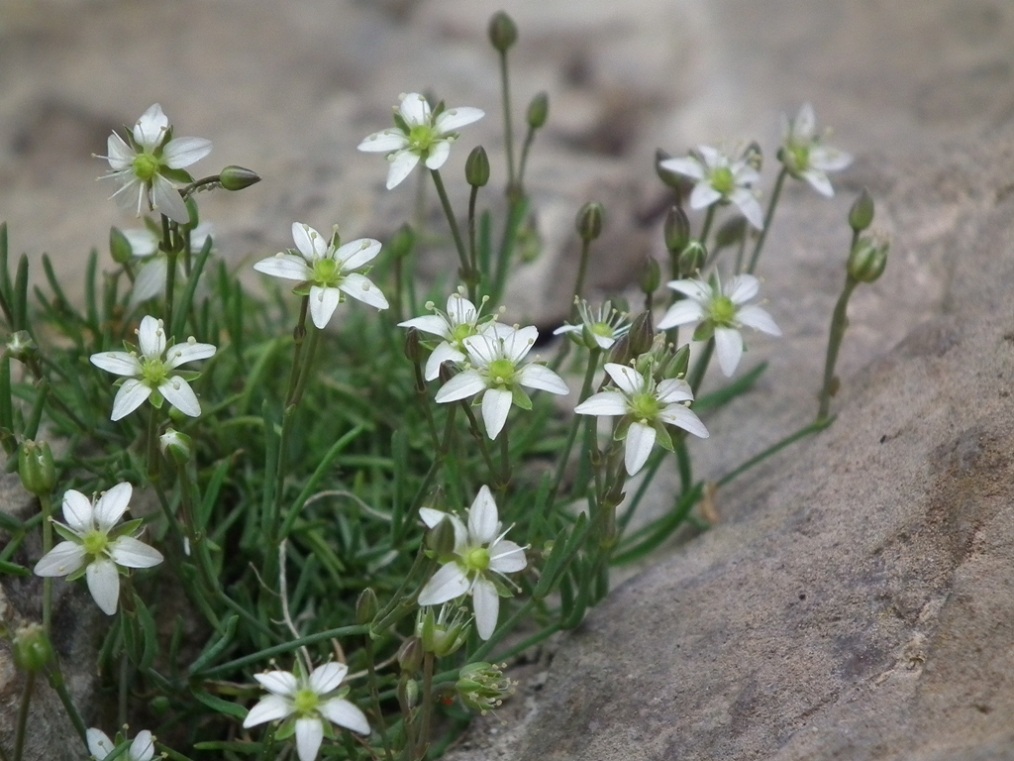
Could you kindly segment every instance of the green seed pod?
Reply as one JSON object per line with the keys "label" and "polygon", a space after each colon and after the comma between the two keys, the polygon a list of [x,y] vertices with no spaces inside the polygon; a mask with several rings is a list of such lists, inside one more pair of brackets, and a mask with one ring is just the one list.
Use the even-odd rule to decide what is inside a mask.
{"label": "green seed pod", "polygon": [[361,593],[357,601],[356,608],[356,620],[359,625],[366,625],[373,621],[377,614],[379,606],[376,594],[371,587],[367,587]]}
{"label": "green seed pod", "polygon": [[652,324],[651,316],[649,312],[642,312],[634,318],[628,335],[630,339],[629,347],[631,359],[651,350],[654,340],[654,330]]}
{"label": "green seed pod", "polygon": [[583,205],[577,216],[576,223],[576,228],[579,235],[584,241],[589,242],[598,238],[602,232],[604,210],[601,204],[594,202],[590,202]]}
{"label": "green seed pod", "polygon": [[853,203],[849,211],[848,220],[850,226],[855,233],[861,232],[867,229],[871,224],[873,220],[875,212],[875,207],[873,199],[866,188],[863,188],[859,195]]}
{"label": "green seed pod", "polygon": [[111,256],[114,262],[118,264],[123,264],[130,260],[133,255],[132,247],[126,236],[117,228],[114,226],[110,228],[109,240],[109,244]]}
{"label": "green seed pod", "polygon": [[690,223],[687,215],[682,207],[673,205],[669,210],[664,223],[663,232],[666,248],[672,253],[681,252],[690,240]]}
{"label": "green seed pod", "polygon": [[442,557],[450,554],[454,551],[455,543],[455,538],[454,527],[450,520],[445,518],[438,523],[434,528],[430,529],[426,536],[426,546],[435,553],[437,557]]}
{"label": "green seed pod", "polygon": [[406,674],[411,675],[417,673],[421,666],[424,653],[422,643],[418,637],[413,636],[406,640],[400,648],[397,654],[397,658],[401,671]]}
{"label": "green seed pod", "polygon": [[527,110],[526,117],[528,125],[533,131],[543,127],[547,121],[549,104],[548,101],[548,94],[544,91],[536,94],[531,101]]}
{"label": "green seed pod", "polygon": [[877,280],[882,274],[886,266],[889,247],[889,241],[878,236],[862,237],[852,249],[848,261],[848,273],[851,277],[860,282],[871,283]]}
{"label": "green seed pod", "polygon": [[41,671],[53,660],[54,652],[50,641],[42,624],[33,623],[20,628],[16,633],[13,639],[13,652],[15,664],[22,670],[37,673]]}
{"label": "green seed pod", "polygon": [[477,146],[470,153],[467,158],[465,168],[465,174],[466,180],[472,187],[483,187],[488,183],[490,175],[490,165],[488,157],[485,150],[482,146]]}
{"label": "green seed pod", "polygon": [[414,248],[415,242],[415,234],[413,229],[409,224],[405,223],[396,231],[390,240],[387,245],[387,249],[391,256],[396,259],[408,256]]}
{"label": "green seed pod", "polygon": [[641,269],[640,280],[639,284],[642,292],[649,296],[655,292],[659,287],[661,283],[661,269],[658,261],[651,257],[646,257]]}
{"label": "green seed pod", "polygon": [[164,433],[159,436],[159,446],[163,456],[172,461],[179,467],[190,461],[193,451],[193,443],[191,437],[172,428],[168,428]]}
{"label": "green seed pod", "polygon": [[26,491],[36,496],[43,496],[52,493],[57,481],[56,470],[51,450],[47,442],[25,440],[20,446],[18,456],[18,467],[20,479]]}
{"label": "green seed pod", "polygon": [[508,14],[503,11],[498,11],[491,18],[488,28],[489,39],[494,48],[501,53],[504,53],[517,42],[518,33],[516,24]]}
{"label": "green seed pod", "polygon": [[258,183],[261,179],[257,173],[249,169],[234,165],[229,165],[222,170],[219,176],[222,187],[227,190],[232,191],[239,191]]}

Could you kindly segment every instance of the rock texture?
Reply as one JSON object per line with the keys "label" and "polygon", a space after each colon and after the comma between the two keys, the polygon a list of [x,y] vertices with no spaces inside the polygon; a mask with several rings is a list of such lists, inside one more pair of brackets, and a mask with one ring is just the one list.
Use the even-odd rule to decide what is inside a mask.
{"label": "rock texture", "polygon": [[[848,231],[841,225],[852,196],[866,184],[878,200],[878,223],[894,235],[891,263],[882,281],[857,293],[840,369],[844,383],[837,426],[806,445],[783,453],[718,495],[722,524],[621,588],[574,634],[563,639],[541,689],[474,733],[457,759],[918,759],[1014,759],[1011,566],[1014,339],[1012,246],[1014,135],[1006,125],[1014,111],[1014,12],[1004,0],[838,1],[636,0],[628,3],[509,0],[503,4],[521,28],[514,79],[518,105],[540,89],[551,95],[550,125],[535,145],[530,180],[546,254],[523,270],[509,302],[519,316],[550,323],[567,309],[561,298],[574,278],[572,217],[586,199],[605,203],[608,224],[591,277],[602,291],[627,285],[644,255],[660,255],[661,196],[650,168],[656,146],[678,153],[697,142],[759,138],[771,157],[780,113],[811,99],[821,123],[836,126],[833,142],[858,156],[831,203],[790,185],[760,267],[769,308],[786,334],[781,341],[752,340],[746,362],[771,361],[757,392],[708,421],[714,438],[698,447],[702,472],[718,474],[812,417],[830,309],[840,288]],[[412,186],[385,193],[383,160],[354,151],[361,137],[385,125],[398,92],[433,89],[450,103],[483,107],[490,115],[465,133],[446,171],[460,172],[468,148],[482,142],[501,171],[495,60],[485,41],[485,24],[495,6],[470,0],[308,0],[282,8],[270,0],[0,0],[0,217],[10,222],[13,253],[49,251],[68,280],[82,272],[84,251],[104,242],[109,224],[131,225],[104,200],[111,188],[95,184],[106,137],[158,99],[183,133],[211,137],[216,149],[198,169],[241,163],[257,169],[266,181],[243,194],[210,196],[204,214],[217,225],[220,254],[245,272],[249,261],[288,245],[289,223],[342,224],[345,235],[384,237],[411,213]],[[33,739],[32,758],[80,757],[56,728]],[[9,693],[0,693],[0,726],[10,715]],[[656,510],[665,507],[665,481],[656,489]],[[0,684],[11,684],[0,650]]]}

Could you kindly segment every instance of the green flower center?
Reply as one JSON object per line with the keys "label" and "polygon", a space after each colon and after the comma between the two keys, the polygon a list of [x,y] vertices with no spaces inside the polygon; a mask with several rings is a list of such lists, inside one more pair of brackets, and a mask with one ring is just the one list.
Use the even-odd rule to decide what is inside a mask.
{"label": "green flower center", "polygon": [[157,388],[168,379],[169,371],[160,357],[153,358],[143,358],[140,360],[141,366],[141,378],[145,384],[151,388]]}
{"label": "green flower center", "polygon": [[319,697],[316,692],[309,688],[301,688],[295,694],[292,699],[294,708],[297,715],[303,717],[315,714],[320,702]]}
{"label": "green flower center", "polygon": [[428,124],[421,124],[412,126],[408,135],[408,149],[413,152],[421,155],[427,153],[439,136],[432,126]]}
{"label": "green flower center", "polygon": [[330,258],[325,258],[314,261],[312,279],[315,284],[322,287],[336,287],[342,281],[342,274],[340,262]]}
{"label": "green flower center", "polygon": [[464,559],[465,564],[468,570],[472,572],[484,572],[489,568],[490,562],[490,555],[488,549],[484,547],[477,547],[469,551]]}
{"label": "green flower center", "polygon": [[730,195],[735,189],[735,179],[733,173],[729,167],[720,167],[713,170],[710,177],[710,182],[713,188],[724,196]]}
{"label": "green flower center", "polygon": [[470,323],[461,323],[452,327],[450,338],[450,342],[459,346],[462,344],[464,339],[473,335],[477,335],[477,332],[474,326]]}
{"label": "green flower center", "polygon": [[514,383],[516,372],[514,363],[507,359],[497,359],[490,363],[488,367],[488,377],[491,384],[499,386],[510,386]]}
{"label": "green flower center", "polygon": [[718,296],[713,299],[710,305],[710,319],[716,325],[726,327],[730,327],[734,326],[736,312],[737,308],[733,301],[728,296]]}
{"label": "green flower center", "polygon": [[796,144],[789,146],[789,161],[790,167],[797,171],[804,171],[809,168],[810,161],[809,157],[811,145],[804,143],[802,144]]}
{"label": "green flower center", "polygon": [[150,153],[141,153],[134,158],[133,165],[133,169],[136,176],[145,183],[150,183],[159,172],[161,165],[160,160]]}
{"label": "green flower center", "polygon": [[104,554],[109,542],[108,536],[104,532],[94,529],[87,532],[81,539],[82,546],[89,555],[94,557],[98,557]]}
{"label": "green flower center", "polygon": [[614,329],[610,324],[603,322],[597,322],[590,325],[589,328],[592,334],[600,337],[611,338],[614,336]]}
{"label": "green flower center", "polygon": [[642,392],[634,395],[630,401],[630,414],[636,419],[640,421],[653,421],[657,416],[661,409],[661,405],[654,395],[646,392]]}

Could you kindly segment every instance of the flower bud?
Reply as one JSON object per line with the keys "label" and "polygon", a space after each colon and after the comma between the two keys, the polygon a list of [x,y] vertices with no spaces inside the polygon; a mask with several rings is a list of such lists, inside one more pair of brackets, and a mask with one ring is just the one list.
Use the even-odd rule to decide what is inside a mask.
{"label": "flower bud", "polygon": [[706,262],[708,253],[706,248],[700,240],[693,239],[684,248],[679,257],[678,264],[678,269],[681,277],[688,277],[700,271]]}
{"label": "flower bud", "polygon": [[491,18],[488,29],[489,38],[494,48],[501,53],[504,53],[515,44],[518,34],[517,27],[515,23],[508,14],[503,11],[498,11]]}
{"label": "flower bud", "polygon": [[36,496],[42,496],[50,494],[56,486],[56,470],[51,450],[47,442],[26,440],[20,446],[18,456],[18,469],[20,478],[25,490]]}
{"label": "flower bud", "polygon": [[889,241],[879,236],[870,236],[859,239],[850,254],[847,267],[849,276],[860,282],[871,283],[877,280],[882,274],[886,266],[889,247]]}
{"label": "flower bud", "polygon": [[417,681],[403,677],[399,680],[398,689],[398,698],[401,705],[410,710],[417,706],[419,695],[419,686]]}
{"label": "flower bud", "polygon": [[51,642],[43,626],[37,623],[33,623],[20,628],[16,633],[12,641],[14,661],[19,668],[25,671],[37,673],[46,667],[53,659],[54,654]]}
{"label": "flower bud", "polygon": [[639,282],[642,292],[649,296],[655,292],[659,287],[661,283],[661,269],[658,261],[651,257],[646,257],[642,266]]}
{"label": "flower bud", "polygon": [[682,207],[673,205],[669,210],[664,223],[663,232],[666,248],[672,253],[681,252],[690,240],[690,223],[687,215]]}
{"label": "flower bud", "polygon": [[172,428],[168,428],[159,438],[159,446],[163,456],[172,461],[179,467],[190,461],[193,451],[193,443],[191,437]]}
{"label": "flower bud", "polygon": [[126,236],[117,228],[114,226],[110,228],[109,243],[111,258],[118,264],[123,264],[130,260],[133,255],[132,247]]}
{"label": "flower bud", "polygon": [[850,226],[855,233],[861,232],[867,229],[873,221],[875,210],[874,201],[866,188],[863,188],[859,195],[853,203],[849,211],[848,220]]}
{"label": "flower bud", "polygon": [[637,315],[633,321],[629,332],[630,342],[629,346],[631,358],[635,358],[651,349],[654,339],[654,331],[650,313],[645,311]]}
{"label": "flower bud", "polygon": [[455,545],[455,536],[454,527],[450,520],[443,518],[434,528],[430,529],[426,536],[426,544],[427,548],[433,551],[437,557],[449,555],[453,552]]}
{"label": "flower bud", "polygon": [[30,334],[24,330],[19,330],[12,334],[6,345],[6,354],[11,357],[20,361],[24,362],[32,357],[36,351],[36,346]]}
{"label": "flower bud", "polygon": [[576,219],[576,228],[579,235],[584,241],[589,242],[598,238],[602,232],[604,210],[601,204],[594,202],[588,202],[580,209]]}
{"label": "flower bud", "polygon": [[249,169],[234,165],[229,165],[220,172],[219,178],[223,188],[230,191],[239,191],[258,183],[261,179],[257,173]]}
{"label": "flower bud", "polygon": [[490,175],[490,165],[488,157],[485,150],[482,146],[476,146],[470,153],[467,158],[465,168],[465,174],[466,180],[472,187],[483,187],[488,183]]}
{"label": "flower bud", "polygon": [[513,694],[515,683],[503,675],[503,666],[481,662],[469,664],[460,670],[456,688],[459,697],[464,705],[483,714],[500,706],[503,699]]}
{"label": "flower bud", "polygon": [[390,255],[396,259],[408,256],[413,250],[415,243],[415,234],[413,229],[409,224],[405,223],[396,231],[386,246]]}
{"label": "flower bud", "polygon": [[406,640],[401,646],[397,654],[397,659],[402,672],[409,675],[417,673],[422,665],[423,653],[422,643],[418,637],[413,636]]}
{"label": "flower bud", "polygon": [[376,616],[379,608],[378,601],[376,594],[371,587],[367,587],[361,593],[356,604],[356,620],[359,625],[365,625],[371,623]]}
{"label": "flower bud", "polygon": [[548,118],[548,110],[549,106],[547,93],[543,91],[536,94],[530,102],[526,114],[527,123],[531,130],[536,130],[542,128],[545,124]]}

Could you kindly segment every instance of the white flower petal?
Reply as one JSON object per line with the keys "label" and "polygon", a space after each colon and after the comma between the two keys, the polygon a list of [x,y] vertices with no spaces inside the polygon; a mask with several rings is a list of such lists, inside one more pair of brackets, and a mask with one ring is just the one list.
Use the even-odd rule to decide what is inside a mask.
{"label": "white flower petal", "polygon": [[269,692],[279,696],[288,697],[294,695],[299,688],[299,683],[295,676],[291,673],[280,670],[277,670],[253,675],[254,677],[262,687]]}
{"label": "white flower petal", "polygon": [[90,499],[82,493],[69,488],[64,495],[62,506],[62,511],[66,524],[74,531],[80,535],[95,528],[94,517],[94,507]]}
{"label": "white flower petal", "polygon": [[698,161],[690,157],[682,157],[663,160],[658,164],[662,169],[677,173],[696,180],[702,180],[705,175],[704,169]]}
{"label": "white flower petal", "polygon": [[328,249],[328,244],[317,230],[304,223],[292,223],[291,231],[296,248],[303,256],[306,261],[310,263],[325,256]]}
{"label": "white flower petal", "polygon": [[325,328],[339,305],[341,298],[341,291],[337,288],[313,285],[310,289],[308,302],[313,323],[319,329]]}
{"label": "white flower petal", "polygon": [[340,290],[349,296],[368,305],[380,310],[387,309],[389,305],[387,299],[376,285],[369,278],[357,273],[350,273],[341,281]]}
{"label": "white flower petal", "polygon": [[731,377],[738,366],[743,349],[743,343],[741,334],[737,329],[719,327],[715,329],[714,339],[720,367],[726,377]]}
{"label": "white flower petal", "polygon": [[295,733],[298,758],[302,761],[315,761],[323,738],[323,725],[321,719],[315,718],[298,718],[295,723]]}
{"label": "white flower petal", "polygon": [[468,533],[471,540],[475,543],[484,545],[494,540],[499,527],[497,506],[488,486],[482,485],[468,511]]}
{"label": "white flower petal", "polygon": [[814,146],[810,151],[809,159],[811,168],[823,171],[838,171],[847,167],[852,163],[853,158],[849,153],[827,146]]}
{"label": "white flower petal", "polygon": [[141,366],[136,356],[123,352],[111,351],[109,352],[102,352],[91,355],[90,362],[97,367],[120,376],[133,377],[141,373]]}
{"label": "white flower petal", "polygon": [[569,388],[562,378],[555,372],[543,365],[533,363],[522,368],[518,374],[517,379],[520,384],[526,387],[542,390],[551,393],[561,395],[569,393]]}
{"label": "white flower petal", "polygon": [[318,707],[319,712],[331,722],[354,732],[364,735],[369,735],[371,730],[366,717],[360,709],[350,702],[343,699],[334,698],[321,703]]}
{"label": "white flower petal", "polygon": [[408,176],[418,163],[420,158],[418,154],[405,149],[394,154],[390,164],[386,185],[387,190],[392,189],[401,183]]}
{"label": "white flower petal", "polygon": [[759,288],[759,280],[755,276],[743,273],[735,276],[725,283],[722,289],[723,293],[737,306],[745,303],[757,295]]}
{"label": "white flower petal", "polygon": [[627,414],[627,398],[617,391],[604,391],[593,395],[575,407],[575,413],[580,414],[600,416],[613,416]]}
{"label": "white flower petal", "polygon": [[358,150],[365,152],[391,152],[401,150],[407,146],[408,141],[404,133],[396,129],[386,129],[367,136],[357,147]]}
{"label": "white flower petal", "polygon": [[120,585],[118,572],[114,563],[110,560],[103,558],[98,558],[89,563],[86,569],[86,578],[90,593],[100,609],[109,616],[116,613]]}
{"label": "white flower petal", "polygon": [[145,262],[141,267],[136,276],[131,293],[130,302],[133,307],[142,302],[162,294],[165,290],[168,277],[168,258],[164,256],[157,256]]}
{"label": "white flower petal", "polygon": [[190,362],[206,359],[212,357],[217,351],[216,347],[210,344],[193,342],[188,341],[184,343],[176,345],[169,349],[166,356],[166,366],[171,369]]}
{"label": "white flower petal", "polygon": [[410,126],[426,124],[430,122],[431,113],[431,109],[425,97],[418,93],[407,93],[402,96],[398,107],[401,116]]}
{"label": "white flower petal", "polygon": [[156,102],[146,110],[134,125],[133,134],[135,141],[148,149],[156,148],[169,126],[169,122],[160,105]]}
{"label": "white flower petal", "polygon": [[161,357],[166,347],[166,338],[161,321],[147,314],[142,320],[137,332],[140,351],[147,358]]}
{"label": "white flower petal", "polygon": [[662,410],[659,414],[659,418],[665,423],[679,427],[701,438],[708,438],[709,434],[708,430],[693,411],[682,405],[678,404],[673,404]]}
{"label": "white flower petal", "polygon": [[812,187],[823,196],[830,198],[834,196],[834,191],[831,183],[825,172],[814,168],[810,168],[801,173],[802,178]]}
{"label": "white flower petal", "polygon": [[715,203],[723,198],[722,194],[705,181],[701,181],[696,184],[692,190],[689,202],[691,209],[699,209],[707,207]]}
{"label": "white flower petal", "polygon": [[107,140],[107,159],[112,169],[117,172],[132,171],[132,165],[137,154],[118,134],[112,133]]}
{"label": "white flower petal", "polygon": [[434,123],[435,129],[441,134],[446,134],[459,128],[475,122],[484,117],[485,114],[483,110],[472,107],[455,107],[457,108],[448,109],[441,113],[436,119]]}
{"label": "white flower petal", "polygon": [[248,713],[243,723],[245,729],[265,722],[282,719],[290,715],[294,710],[290,701],[286,698],[276,694],[272,694],[263,697]]}
{"label": "white flower petal", "polygon": [[701,304],[710,302],[712,295],[712,289],[708,284],[698,279],[683,279],[668,282],[666,286],[680,293]]}
{"label": "white flower petal", "polygon": [[625,394],[629,396],[641,392],[645,387],[645,380],[643,376],[633,368],[629,366],[616,363],[606,363],[604,367],[605,370],[615,385]]}
{"label": "white flower petal", "polygon": [[420,606],[427,606],[440,604],[464,595],[469,589],[470,584],[466,575],[456,562],[450,562],[445,564],[429,579],[420,592],[417,601]]}
{"label": "white flower petal", "polygon": [[95,505],[93,513],[96,527],[106,533],[119,521],[127,510],[132,493],[132,485],[128,482],[122,482],[113,486],[100,496]]}
{"label": "white flower petal", "polygon": [[802,104],[796,117],[792,122],[792,136],[798,140],[803,141],[810,141],[814,136],[816,127],[815,114],[813,107],[808,101]]}
{"label": "white flower petal", "polygon": [[342,270],[346,272],[356,270],[376,258],[381,249],[381,243],[376,240],[367,238],[354,240],[339,247],[334,253],[333,258],[342,265]]}
{"label": "white flower petal", "polygon": [[159,390],[162,395],[174,408],[191,417],[198,417],[201,413],[201,408],[196,395],[186,380],[179,376],[173,376],[159,385]]}
{"label": "white flower petal", "polygon": [[755,305],[749,305],[738,310],[736,314],[736,319],[742,324],[769,334],[777,336],[782,335],[781,331],[775,323],[773,319],[767,311],[760,307]]}
{"label": "white flower petal", "polygon": [[513,398],[512,392],[504,389],[489,388],[483,395],[481,406],[482,417],[488,437],[492,440],[496,439],[506,422]]}
{"label": "white flower petal", "polygon": [[494,632],[497,624],[499,609],[499,596],[494,585],[488,579],[480,578],[476,580],[472,593],[473,606],[477,633],[481,639],[488,640]]}
{"label": "white flower petal", "polygon": [[466,370],[453,377],[438,390],[435,396],[436,403],[446,403],[461,400],[479,393],[486,389],[486,383],[476,370]]}
{"label": "white flower petal", "polygon": [[421,507],[419,511],[420,518],[429,529],[435,528],[445,517],[449,517],[448,513],[431,508],[425,507]]}
{"label": "white flower petal", "polygon": [[666,312],[658,324],[657,329],[664,330],[700,321],[704,318],[705,312],[703,306],[698,302],[692,299],[684,299],[674,303]]}
{"label": "white flower petal", "polygon": [[348,672],[348,668],[345,664],[330,662],[315,668],[309,677],[308,686],[318,695],[324,695],[337,689]]}
{"label": "white flower petal", "polygon": [[307,280],[312,274],[312,270],[303,258],[293,254],[279,253],[271,257],[262,260],[252,265],[255,270],[264,274],[285,279],[301,281]]}
{"label": "white flower petal", "polygon": [[693,393],[689,383],[682,379],[677,378],[663,379],[658,385],[655,396],[660,403],[667,404],[693,400]]}
{"label": "white flower petal", "polygon": [[166,165],[174,169],[179,169],[187,167],[195,163],[209,154],[212,149],[211,141],[203,138],[193,137],[179,137],[171,140],[165,147],[163,154],[163,159]]}
{"label": "white flower petal", "polygon": [[65,541],[59,543],[36,563],[33,572],[36,576],[51,577],[66,576],[78,570],[86,563],[86,552],[82,546],[74,542]]}
{"label": "white flower petal", "polygon": [[433,144],[429,150],[425,163],[426,167],[431,170],[438,170],[443,166],[449,156],[450,150],[450,142],[446,140],[442,140]]}
{"label": "white flower petal", "polygon": [[151,732],[147,730],[141,730],[135,737],[130,747],[128,757],[129,761],[150,761],[154,756],[154,739]]}
{"label": "white flower petal", "polygon": [[521,328],[515,329],[505,336],[503,342],[504,352],[507,358],[516,364],[523,360],[531,350],[538,338],[539,333],[537,327],[533,326],[527,326]]}
{"label": "white flower petal", "polygon": [[427,359],[424,372],[424,376],[427,381],[435,380],[439,375],[441,365],[445,362],[461,363],[466,360],[466,356],[455,348],[449,343],[445,341],[436,347]]}
{"label": "white flower petal", "polygon": [[731,195],[730,199],[740,210],[744,216],[753,227],[759,230],[763,228],[763,211],[755,195],[749,189],[741,188]]}
{"label": "white flower petal", "polygon": [[152,389],[136,378],[130,378],[123,383],[116,394],[110,419],[115,422],[121,419],[135,410],[150,397]]}
{"label": "white flower petal", "polygon": [[636,475],[647,461],[655,442],[656,432],[653,427],[636,422],[632,422],[626,435],[624,457],[626,472],[631,476]]}
{"label": "white flower petal", "polygon": [[451,335],[451,327],[448,322],[444,317],[437,315],[425,315],[398,323],[398,327],[413,328],[417,330],[439,336],[447,340]]}
{"label": "white flower petal", "polygon": [[102,761],[115,749],[115,745],[105,733],[96,728],[88,728],[86,732],[86,740],[90,754],[95,757],[98,761]]}
{"label": "white flower petal", "polygon": [[127,240],[131,248],[132,255],[136,257],[146,257],[154,255],[158,250],[160,240],[153,231],[147,228],[135,228],[121,231],[123,235]]}
{"label": "white flower petal", "polygon": [[153,567],[164,561],[162,554],[148,545],[132,537],[126,536],[121,536],[112,543],[109,550],[112,560],[120,566],[132,568],[146,568]]}
{"label": "white flower petal", "polygon": [[179,192],[171,181],[157,173],[151,180],[151,193],[153,208],[180,224],[187,224],[189,220],[189,213]]}
{"label": "white flower petal", "polygon": [[490,570],[500,573],[509,573],[521,571],[528,565],[523,548],[510,540],[501,540],[490,547]]}

